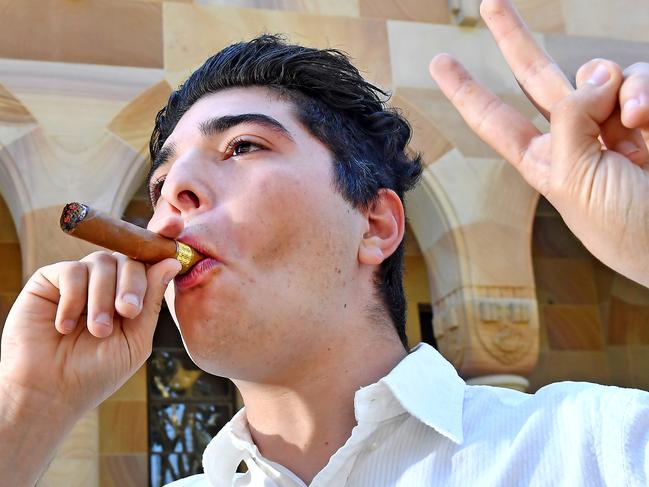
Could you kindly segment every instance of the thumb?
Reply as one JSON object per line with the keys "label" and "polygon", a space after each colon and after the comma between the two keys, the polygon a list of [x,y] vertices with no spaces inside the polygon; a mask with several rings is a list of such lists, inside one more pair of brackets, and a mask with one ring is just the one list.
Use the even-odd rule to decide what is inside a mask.
{"label": "thumb", "polygon": [[610,61],[602,60],[591,63],[589,72],[585,74],[585,82],[555,105],[551,114],[552,164],[556,166],[556,170],[551,171],[551,188],[555,183],[563,185],[577,177],[583,176],[587,173],[592,173],[590,166],[598,161],[601,156],[601,144],[599,140],[601,133],[601,126],[610,116],[617,106],[618,94],[622,81],[622,72],[616,64]]}
{"label": "thumb", "polygon": [[157,322],[166,288],[171,281],[181,271],[181,264],[176,259],[168,258],[151,266],[147,271],[147,287],[143,302],[142,311],[137,317],[125,323],[125,331],[129,336],[129,342],[132,342],[134,348],[141,351],[147,351],[146,356],[151,347],[153,336]]}
{"label": "thumb", "polygon": [[[624,125],[622,121],[620,105],[623,103],[622,93],[630,91],[624,88],[629,86],[627,72],[622,71],[623,79],[622,84],[619,90],[619,100],[614,110],[607,120],[600,124],[601,132],[601,139],[607,148],[616,151],[629,159],[633,162],[641,167],[649,161],[649,153],[640,128],[631,128]],[[603,59],[594,59],[581,66],[577,72],[576,77],[577,87],[581,87],[592,75],[595,66],[601,63]]]}

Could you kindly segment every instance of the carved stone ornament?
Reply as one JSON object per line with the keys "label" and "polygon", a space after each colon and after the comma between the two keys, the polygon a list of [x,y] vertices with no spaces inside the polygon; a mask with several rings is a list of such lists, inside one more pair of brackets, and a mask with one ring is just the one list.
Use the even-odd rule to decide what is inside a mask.
{"label": "carved stone ornament", "polygon": [[491,355],[505,365],[511,365],[521,360],[526,354],[534,342],[536,331],[533,318],[535,314],[535,301],[530,299],[506,298],[478,298],[473,301],[473,310],[477,323],[477,334],[482,344]]}
{"label": "carved stone ornament", "polygon": [[464,354],[466,342],[465,331],[461,325],[466,322],[464,315],[462,302],[458,300],[459,295],[452,295],[434,305],[434,330],[435,336],[440,352],[452,363],[457,367],[461,364]]}

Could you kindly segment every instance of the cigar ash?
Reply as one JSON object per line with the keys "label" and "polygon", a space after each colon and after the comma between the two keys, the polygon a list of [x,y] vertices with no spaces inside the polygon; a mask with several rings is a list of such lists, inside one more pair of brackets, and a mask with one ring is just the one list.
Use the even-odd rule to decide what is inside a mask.
{"label": "cigar ash", "polygon": [[60,221],[60,225],[63,230],[68,233],[71,233],[76,227],[86,216],[88,212],[88,206],[74,202],[66,205],[63,210]]}

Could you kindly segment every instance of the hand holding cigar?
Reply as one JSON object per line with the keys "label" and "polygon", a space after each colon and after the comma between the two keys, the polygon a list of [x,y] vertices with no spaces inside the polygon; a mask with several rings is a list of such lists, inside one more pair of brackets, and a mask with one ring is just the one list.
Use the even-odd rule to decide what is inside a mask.
{"label": "hand holding cigar", "polygon": [[195,264],[204,258],[199,252],[184,243],[173,240],[114,217],[93,209],[81,203],[72,202],[67,204],[63,209],[60,221],[61,229],[70,235],[120,253],[138,261],[149,264],[154,264],[170,257],[178,260],[182,266],[181,274],[185,273]]}

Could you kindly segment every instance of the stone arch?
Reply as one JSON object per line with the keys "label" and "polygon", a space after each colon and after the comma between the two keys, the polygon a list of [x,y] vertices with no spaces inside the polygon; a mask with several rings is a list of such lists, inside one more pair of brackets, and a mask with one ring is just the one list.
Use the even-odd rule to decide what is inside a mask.
{"label": "stone arch", "polygon": [[435,318],[435,334],[441,352],[467,377],[499,373],[527,374],[534,368],[538,351],[538,316],[531,256],[531,231],[537,195],[506,162],[495,158],[470,158],[453,149],[425,168],[421,185],[409,195],[406,203],[411,227],[420,246],[427,266]]}
{"label": "stone arch", "polygon": [[434,319],[434,333],[441,352],[455,364],[461,363],[462,355],[462,327],[449,327],[449,321],[440,305],[440,300],[451,292],[454,282],[461,282],[463,273],[461,256],[464,245],[461,233],[453,232],[454,224],[457,220],[449,201],[445,198],[445,194],[434,174],[427,169],[423,173],[421,183],[406,196],[406,208],[409,224],[420,248],[426,265]]}
{"label": "stone arch", "polygon": [[[434,331],[440,351],[452,362],[462,375],[469,378],[495,374],[528,374],[535,366],[538,353],[538,316],[530,251],[531,230],[537,195],[521,178],[518,173],[473,134],[450,103],[438,90],[417,86],[398,86],[393,103],[403,109],[413,128],[412,149],[423,152],[427,163],[420,186],[409,195],[406,202],[413,232],[420,245],[427,266],[434,317]],[[534,110],[522,97],[505,94],[504,98],[530,116]]]}

